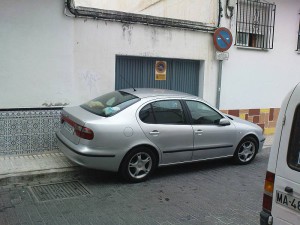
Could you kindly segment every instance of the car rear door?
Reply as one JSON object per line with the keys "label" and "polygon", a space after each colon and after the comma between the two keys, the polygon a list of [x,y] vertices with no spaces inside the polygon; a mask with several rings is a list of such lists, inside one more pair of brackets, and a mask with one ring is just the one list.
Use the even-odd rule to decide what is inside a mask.
{"label": "car rear door", "polygon": [[276,170],[275,173],[275,177],[274,192],[272,208],[272,214],[274,218],[274,224],[282,224],[282,221],[286,221],[287,224],[300,224],[300,106],[299,102],[300,96],[300,90],[299,86],[297,87],[292,95],[288,104],[285,115],[285,123],[282,129],[282,133],[280,143]]}
{"label": "car rear door", "polygon": [[224,126],[219,125],[220,119],[224,118],[221,114],[206,104],[202,102],[194,100],[186,100],[185,102],[190,113],[192,122],[191,120],[193,130],[194,142],[193,160],[199,160],[203,159],[216,158],[226,156],[233,156],[236,139],[236,129],[232,122],[228,125]]}
{"label": "car rear door", "polygon": [[191,161],[192,157],[193,143],[193,130],[190,124],[187,124],[186,115],[184,114],[183,107],[180,101],[176,99],[171,99],[169,100],[157,100],[147,104],[139,111],[138,120],[141,127],[144,133],[150,141],[160,149],[162,153],[162,157],[161,164],[168,164],[182,162]]}

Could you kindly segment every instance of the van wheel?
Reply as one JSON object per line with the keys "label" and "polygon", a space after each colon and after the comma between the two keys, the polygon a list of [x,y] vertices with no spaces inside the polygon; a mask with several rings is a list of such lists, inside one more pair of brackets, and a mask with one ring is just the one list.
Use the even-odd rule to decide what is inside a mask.
{"label": "van wheel", "polygon": [[248,136],[250,137],[245,137],[238,145],[235,152],[233,159],[235,163],[240,164],[247,164],[251,162],[255,157],[257,153],[258,149],[258,145],[256,140],[252,137]]}
{"label": "van wheel", "polygon": [[134,149],[126,155],[120,167],[119,173],[122,177],[124,179],[127,181],[132,182],[141,182],[146,180],[152,174],[155,169],[157,164],[157,160],[155,156],[155,155],[151,149],[144,147],[139,147]]}

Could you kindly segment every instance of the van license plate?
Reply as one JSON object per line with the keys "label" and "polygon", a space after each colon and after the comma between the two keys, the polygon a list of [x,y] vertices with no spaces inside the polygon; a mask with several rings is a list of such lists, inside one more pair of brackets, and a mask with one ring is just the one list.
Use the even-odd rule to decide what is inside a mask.
{"label": "van license plate", "polygon": [[277,203],[293,210],[300,212],[300,199],[287,194],[279,191],[276,191],[276,203]]}
{"label": "van license plate", "polygon": [[64,129],[65,129],[72,134],[74,133],[74,129],[71,125],[66,122],[64,122]]}

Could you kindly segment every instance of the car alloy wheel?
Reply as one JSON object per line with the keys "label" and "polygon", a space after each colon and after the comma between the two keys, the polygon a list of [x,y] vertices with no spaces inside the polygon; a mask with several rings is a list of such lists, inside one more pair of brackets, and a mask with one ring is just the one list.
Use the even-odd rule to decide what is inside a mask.
{"label": "car alloy wheel", "polygon": [[140,148],[136,148],[131,151],[125,156],[120,168],[119,172],[125,180],[132,182],[140,182],[145,180],[149,177],[156,167],[157,161],[156,157],[152,150],[146,147],[138,147]]}
{"label": "car alloy wheel", "polygon": [[247,162],[252,159],[253,156],[255,152],[255,146],[253,142],[249,141],[245,142],[241,145],[241,146],[238,153],[238,158],[239,156],[240,161],[245,162]]}
{"label": "car alloy wheel", "polygon": [[151,170],[152,166],[152,159],[150,155],[148,153],[144,152],[139,152],[133,156],[130,160],[128,166],[128,171],[131,177],[132,177],[135,179],[141,179],[148,175],[148,174]]}
{"label": "car alloy wheel", "polygon": [[255,139],[251,137],[246,137],[241,141],[237,147],[234,157],[235,162],[239,164],[247,164],[251,162],[254,159],[257,152],[257,143]]}

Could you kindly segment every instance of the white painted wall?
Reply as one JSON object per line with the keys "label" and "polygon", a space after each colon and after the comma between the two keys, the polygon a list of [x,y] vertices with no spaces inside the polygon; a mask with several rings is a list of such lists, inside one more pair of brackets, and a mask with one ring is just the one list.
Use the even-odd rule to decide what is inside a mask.
{"label": "white painted wall", "polygon": [[[67,103],[71,105],[79,104],[106,92],[114,90],[115,74],[115,61],[116,55],[125,55],[202,60],[204,65],[201,69],[205,75],[203,81],[204,88],[203,93],[204,98],[214,104],[216,96],[217,67],[213,52],[212,34],[202,32],[167,28],[160,28],[137,24],[124,24],[117,22],[107,22],[99,20],[67,17],[63,14],[64,6],[64,0],[23,0],[19,1],[1,0],[0,5],[0,81],[0,108],[42,107],[51,104]],[[211,9],[214,13],[218,9]]]}
{"label": "white painted wall", "polygon": [[185,20],[194,21],[210,24],[215,27],[217,23],[218,13],[218,0],[100,0],[74,0],[75,6],[96,8],[100,9],[118,11],[160,17]]}
{"label": "white painted wall", "polygon": [[73,20],[65,17],[63,13],[64,3],[60,0],[26,0],[19,1],[1,0],[0,5],[0,89],[1,96],[0,101],[0,108],[40,107],[45,103],[49,104],[62,103],[69,103],[73,101],[77,98],[72,84],[73,66]]}
{"label": "white painted wall", "polygon": [[[275,34],[274,39],[274,49],[266,51],[243,49],[238,48],[233,45],[229,51],[229,61],[224,61],[223,66],[221,101],[220,109],[230,109],[269,108],[274,107],[279,108],[283,99],[290,89],[294,87],[300,80],[300,55],[295,52],[297,45],[297,33],[299,28],[300,12],[300,0],[275,0],[276,8]],[[234,34],[235,29],[235,17],[231,22],[222,18],[222,25],[231,29]]]}
{"label": "white painted wall", "polygon": [[204,60],[204,87],[205,85],[203,96],[210,102],[215,102],[216,79],[216,62],[213,55],[214,49],[212,41],[212,34],[194,31],[165,28],[161,28],[136,24],[125,24],[114,22],[97,21],[92,19],[76,19],[75,32],[75,70],[75,76],[79,78],[77,90],[82,90],[80,98],[80,102],[97,96],[108,91],[114,90],[115,82],[115,61],[116,55],[123,55],[172,58]]}

